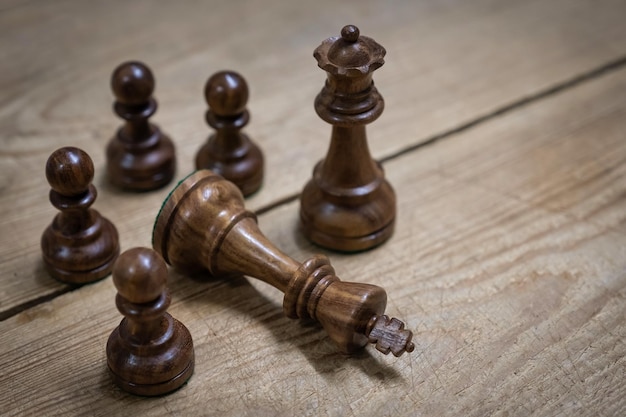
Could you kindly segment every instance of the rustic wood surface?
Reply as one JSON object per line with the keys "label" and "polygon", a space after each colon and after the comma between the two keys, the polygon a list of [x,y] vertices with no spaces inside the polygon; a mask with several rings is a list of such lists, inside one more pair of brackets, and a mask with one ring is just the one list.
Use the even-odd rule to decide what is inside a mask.
{"label": "rustic wood surface", "polygon": [[[36,1],[0,2],[0,98],[0,393],[0,410],[7,415],[396,415],[626,415],[626,34],[624,1],[434,2],[263,2],[120,2]],[[294,259],[302,260],[317,252],[328,254],[340,278],[384,286],[389,296],[388,313],[403,318],[415,333],[415,352],[398,358],[382,356],[370,348],[358,356],[341,355],[320,327],[283,318],[280,293],[263,283],[246,280],[197,282],[171,270],[172,315],[185,324],[194,338],[196,369],[188,384],[167,397],[147,399],[124,393],[108,378],[104,348],[108,336],[122,318],[114,305],[115,290],[110,278],[75,290],[46,276],[38,243],[54,214],[43,169],[51,151],[67,145],[83,147],[94,159],[99,196],[94,206],[117,226],[123,249],[149,245],[153,219],[170,186],[152,193],[127,194],[108,186],[104,176],[104,147],[121,122],[111,110],[110,71],[127,58],[143,60],[154,70],[159,108],[153,119],[178,145],[178,180],[193,169],[194,155],[210,132],[204,121],[202,86],[212,71],[230,68],[243,74],[249,83],[251,123],[245,128],[265,152],[267,168],[264,186],[246,205],[260,211],[259,223],[266,236]],[[297,232],[298,202],[293,200],[328,147],[328,127],[315,116],[313,100],[325,81],[311,54],[324,38],[337,35],[345,23],[353,23],[388,49],[385,66],[376,74],[376,84],[386,102],[385,114],[367,130],[372,152],[383,164],[398,197],[397,230],[386,244],[364,255],[337,255],[312,246]]]}
{"label": "rustic wood surface", "polygon": [[210,133],[204,119],[203,85],[215,70],[234,69],[249,81],[251,122],[243,130],[253,136],[266,155],[265,187],[246,203],[252,209],[265,208],[299,192],[310,177],[314,164],[327,153],[330,126],[319,119],[312,105],[326,78],[312,56],[313,51],[327,36],[338,36],[342,26],[349,22],[359,25],[363,34],[372,36],[388,50],[385,66],[376,72],[376,84],[387,104],[383,116],[368,128],[369,145],[375,158],[385,158],[488,117],[596,73],[600,69],[622,64],[626,34],[622,18],[626,6],[622,0],[604,1],[599,6],[583,0],[566,0],[521,2],[461,1],[446,6],[436,2],[396,2],[393,8],[373,0],[356,3],[322,0],[298,5],[276,0],[257,7],[231,0],[177,4],[165,1],[83,1],[5,1],[0,7],[0,32],[2,43],[0,130],[0,191],[4,204],[0,204],[0,260],[0,318],[38,300],[67,290],[65,286],[49,280],[38,263],[40,235],[55,213],[47,201],[48,187],[41,174],[47,158],[58,147],[70,145],[83,148],[94,159],[99,197],[95,207],[120,228],[122,249],[149,244],[150,220],[169,188],[132,197],[111,188],[105,178],[105,146],[122,122],[112,111],[114,98],[109,87],[111,73],[119,63],[131,59],[142,60],[154,70],[159,108],[151,120],[176,142],[178,159],[177,181],[193,170],[195,154]]}

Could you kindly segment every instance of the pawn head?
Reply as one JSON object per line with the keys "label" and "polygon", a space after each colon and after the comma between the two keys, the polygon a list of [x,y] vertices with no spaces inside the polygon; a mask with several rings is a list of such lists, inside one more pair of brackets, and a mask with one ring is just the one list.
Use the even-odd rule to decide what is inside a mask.
{"label": "pawn head", "polygon": [[158,253],[151,249],[147,248],[137,247],[128,250],[121,254],[115,264],[112,271],[113,281],[115,286],[122,297],[133,303],[141,304],[156,300],[161,294],[165,288],[167,280],[168,272],[167,267],[163,259]]}
{"label": "pawn head", "polygon": [[143,63],[136,61],[131,61],[120,64],[114,71],[111,78],[111,87],[117,101],[126,105],[139,105],[144,104],[149,101],[153,92],[155,87],[155,83],[153,75],[150,69]]}
{"label": "pawn head", "polygon": [[64,147],[57,150],[51,154],[47,161],[45,171],[47,179],[52,189],[58,193],[65,196],[74,196],[82,194],[87,191],[94,175],[94,168],[93,163],[88,154],[79,148],[71,147]]}
{"label": "pawn head", "polygon": [[219,116],[235,116],[245,111],[249,93],[247,84],[244,78],[238,73],[231,71],[220,71],[211,76],[206,83],[204,92],[206,101],[212,112]]}

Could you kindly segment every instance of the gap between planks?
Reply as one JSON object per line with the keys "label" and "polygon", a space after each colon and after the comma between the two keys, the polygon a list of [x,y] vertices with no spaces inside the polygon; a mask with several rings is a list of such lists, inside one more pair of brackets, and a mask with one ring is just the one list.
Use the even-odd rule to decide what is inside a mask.
{"label": "gap between planks", "polygon": [[[383,157],[377,160],[382,164],[393,160],[424,147],[431,145],[441,140],[451,138],[463,132],[506,114],[560,93],[584,83],[590,81],[594,80],[626,67],[626,56],[622,56],[584,73],[574,76],[569,79],[551,86],[536,93],[511,102],[483,115],[478,116],[465,123],[418,141],[415,145],[410,145],[391,154]],[[300,195],[300,193],[294,193],[261,207],[254,211],[257,215],[261,215],[281,206],[295,201]]]}
{"label": "gap between planks", "polygon": [[[577,75],[532,94],[511,102],[483,115],[474,118],[467,122],[419,141],[415,145],[411,145],[389,155],[380,158],[379,162],[383,164],[420,149],[431,145],[441,140],[452,138],[470,129],[490,121],[496,118],[540,101],[546,98],[559,94],[584,83],[598,79],[626,67],[626,56],[622,56],[584,73]],[[46,295],[16,306],[0,314],[0,322],[8,319],[28,309],[52,300],[57,297],[80,288],[69,286]],[[259,216],[299,199],[300,193],[294,193],[254,210],[255,214]]]}

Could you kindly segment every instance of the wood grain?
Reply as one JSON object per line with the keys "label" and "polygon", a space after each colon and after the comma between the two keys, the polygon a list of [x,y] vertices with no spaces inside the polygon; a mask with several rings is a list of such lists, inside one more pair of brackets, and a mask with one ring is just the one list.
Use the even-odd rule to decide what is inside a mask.
{"label": "wood grain", "polygon": [[[338,273],[346,278],[385,286],[389,295],[388,312],[404,317],[416,333],[414,354],[396,358],[365,354],[349,357],[338,354],[330,340],[317,325],[303,326],[282,317],[280,292],[247,279],[199,282],[172,272],[169,283],[173,300],[169,311],[190,329],[196,350],[196,371],[189,383],[170,397],[147,399],[125,395],[107,378],[104,351],[105,338],[120,319],[113,302],[115,291],[110,279],[88,286],[23,312],[0,324],[0,359],[2,396],[0,407],[8,415],[126,414],[161,415],[165,413],[239,416],[310,415],[469,415],[624,415],[626,411],[626,158],[626,106],[622,93],[626,87],[626,70],[621,70],[578,86],[457,135],[392,160],[384,167],[398,194],[398,231],[388,243],[362,256],[329,254]],[[267,237],[295,259],[320,251],[297,234],[297,201],[264,213],[258,220]]]}
{"label": "wood grain", "polygon": [[327,151],[329,126],[317,119],[312,103],[323,84],[323,76],[311,55],[314,48],[327,36],[337,36],[344,23],[358,24],[364,35],[374,36],[388,50],[387,63],[377,74],[376,83],[386,102],[385,114],[367,131],[374,158],[381,158],[411,146],[598,67],[625,54],[626,28],[622,23],[626,2],[605,0],[599,5],[584,0],[526,1],[395,2],[393,6],[371,0],[354,3],[324,1],[289,3],[268,0],[263,6],[241,1],[190,2],[183,4],[160,1],[62,1],[53,3],[37,1],[5,1],[0,4],[0,30],[3,58],[0,68],[0,197],[0,314],[6,315],[36,300],[68,289],[45,275],[40,261],[39,238],[55,212],[47,202],[48,189],[42,170],[51,151],[70,144],[86,150],[94,159],[99,197],[95,207],[119,228],[122,248],[148,245],[152,218],[168,190],[129,196],[105,186],[104,147],[120,123],[111,108],[113,99],[109,86],[111,72],[122,60],[141,59],[153,68],[160,107],[153,120],[178,145],[178,180],[193,169],[194,155],[210,133],[203,119],[202,87],[209,73],[226,68],[238,70],[249,80],[251,123],[245,128],[267,155],[265,185],[247,205],[255,210],[301,190],[316,163]]}

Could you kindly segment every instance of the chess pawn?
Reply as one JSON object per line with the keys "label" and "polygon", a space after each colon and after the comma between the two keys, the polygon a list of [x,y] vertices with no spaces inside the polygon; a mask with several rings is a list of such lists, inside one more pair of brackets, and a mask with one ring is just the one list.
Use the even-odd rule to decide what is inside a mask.
{"label": "chess pawn", "polygon": [[327,72],[327,81],[315,101],[315,110],[322,119],[332,125],[331,143],[326,157],[315,166],[312,179],[307,183],[301,195],[300,214],[302,229],[305,235],[319,246],[340,251],[359,251],[369,249],[382,243],[392,235],[395,221],[396,207],[395,193],[384,176],[382,167],[371,157],[367,143],[365,125],[377,119],[383,111],[384,103],[372,80],[372,72],[384,64],[385,49],[370,38],[360,35],[357,27],[349,25],[342,28],[341,37],[328,38],[313,52],[319,67]]}
{"label": "chess pawn", "polygon": [[134,248],[124,252],[116,262],[113,271],[113,281],[118,291],[116,302],[118,309],[125,317],[109,337],[106,349],[108,367],[115,383],[124,390],[137,395],[150,396],[162,395],[177,389],[189,379],[194,369],[194,353],[191,335],[186,327],[166,312],[171,300],[166,285],[168,271],[163,259],[155,252],[148,248]]}
{"label": "chess pawn", "polygon": [[235,185],[210,171],[202,169],[189,176],[175,188],[164,203],[157,217],[153,231],[153,246],[169,264],[189,272],[207,271],[214,277],[226,277],[233,274],[242,274],[257,278],[284,292],[283,309],[288,318],[313,319],[320,322],[331,338],[343,352],[350,353],[362,348],[369,343],[374,343],[379,351],[400,356],[404,351],[413,351],[412,332],[404,329],[404,323],[397,319],[391,319],[384,314],[387,299],[386,292],[380,287],[368,284],[344,282],[337,277],[328,259],[320,255],[314,256],[302,263],[297,262],[280,251],[258,229],[255,215],[243,207],[243,195]]}
{"label": "chess pawn", "polygon": [[127,62],[118,66],[112,74],[111,86],[116,99],[114,106],[115,113],[126,121],[109,143],[106,151],[107,161],[107,172],[109,180],[114,185],[124,189],[136,191],[145,191],[157,189],[169,183],[174,176],[176,166],[174,145],[169,137],[162,133],[158,127],[148,121],[157,109],[157,103],[152,96],[155,84],[152,73],[147,66],[139,62]]}
{"label": "chess pawn", "polygon": [[206,113],[206,122],[216,130],[199,150],[196,156],[196,169],[209,169],[237,185],[244,195],[247,196],[257,191],[262,185],[264,166],[263,156],[259,147],[240,131],[249,122],[249,113],[246,108],[248,97],[248,87],[244,78],[236,72],[228,71],[221,71],[211,76],[206,83],[204,92],[206,101],[209,107]]}
{"label": "chess pawn", "polygon": [[60,211],[44,232],[41,239],[41,245],[44,264],[50,275],[60,281],[72,284],[85,284],[101,279],[109,274],[119,253],[118,233],[114,225],[95,210],[90,208],[97,196],[96,188],[91,184],[94,174],[94,165],[89,155],[80,149],[72,147],[64,147],[53,152],[47,161],[45,171],[47,180],[52,188],[49,195],[50,203]]}

